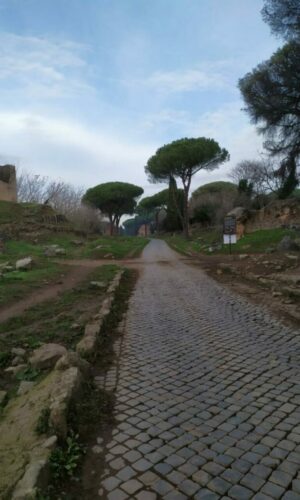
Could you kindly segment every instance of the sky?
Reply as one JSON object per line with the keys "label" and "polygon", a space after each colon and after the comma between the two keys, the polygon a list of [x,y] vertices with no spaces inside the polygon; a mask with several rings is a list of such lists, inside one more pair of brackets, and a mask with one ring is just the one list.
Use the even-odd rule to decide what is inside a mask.
{"label": "sky", "polygon": [[263,0],[0,0],[0,161],[14,163],[21,169],[63,180],[85,188],[115,180],[134,183],[143,187],[147,197],[166,186],[148,183],[144,168],[148,159],[162,145],[183,137],[211,137],[230,152],[230,161],[213,172],[198,172],[193,181],[192,188],[218,180],[227,180],[231,168],[243,159],[254,159],[260,155],[263,140],[242,109],[244,105],[237,86],[238,80],[277,49],[278,43],[260,16]]}

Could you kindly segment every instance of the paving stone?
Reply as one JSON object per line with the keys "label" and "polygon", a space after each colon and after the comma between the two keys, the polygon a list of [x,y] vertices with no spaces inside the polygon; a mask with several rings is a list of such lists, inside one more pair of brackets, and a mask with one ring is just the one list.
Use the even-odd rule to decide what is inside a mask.
{"label": "paving stone", "polygon": [[109,499],[107,500],[124,500],[129,498],[127,494],[119,489],[116,489],[108,494],[107,498]]}
{"label": "paving stone", "polygon": [[229,482],[233,484],[235,484],[239,483],[243,475],[242,473],[236,470],[230,469],[226,469],[221,475],[222,478]]}
{"label": "paving stone", "polygon": [[[296,331],[284,325],[264,310],[213,281],[198,267],[188,265],[168,250],[163,241],[151,241],[139,263],[144,268],[129,302],[122,343],[115,344],[117,364],[107,374],[108,387],[115,388],[117,368],[118,372],[115,409],[116,421],[111,442],[107,444],[105,472],[99,490],[121,499],[128,497],[143,500],[143,494],[167,499],[198,498],[249,499],[264,500],[281,497],[293,500],[300,479],[296,476],[300,469],[300,402],[299,365],[295,356],[300,352],[299,338]],[[131,494],[123,486],[131,481],[139,482],[139,488]],[[187,491],[177,489],[180,484],[186,484]],[[158,261],[160,247],[164,264]],[[105,489],[105,484],[111,484],[112,490]],[[109,477],[121,483],[108,482]],[[105,380],[98,378],[102,388]]]}
{"label": "paving stone", "polygon": [[265,482],[264,479],[263,479],[258,476],[251,473],[248,473],[241,479],[240,484],[250,489],[255,492],[259,491]]}
{"label": "paving stone", "polygon": [[201,470],[197,472],[192,476],[193,481],[197,483],[201,486],[205,486],[212,478],[212,476],[207,472],[203,470]]}
{"label": "paving stone", "polygon": [[157,495],[154,493],[144,490],[141,491],[134,497],[138,500],[155,500],[157,499]]}
{"label": "paving stone", "polygon": [[250,490],[244,487],[238,485],[234,485],[228,492],[228,495],[232,498],[238,500],[246,500],[250,499],[253,495],[253,492]]}
{"label": "paving stone", "polygon": [[195,500],[216,500],[220,498],[220,496],[214,493],[210,490],[206,489],[202,489],[194,496]]}
{"label": "paving stone", "polygon": [[156,464],[154,468],[157,472],[163,476],[167,475],[173,468],[170,464],[164,463],[158,463],[160,464]]}
{"label": "paving stone", "polygon": [[198,468],[197,466],[192,464],[188,462],[189,463],[185,463],[178,468],[178,470],[187,476],[190,476],[198,470]]}
{"label": "paving stone", "polygon": [[298,474],[298,479],[294,479],[292,483],[292,487],[293,491],[294,491],[300,494],[300,481],[299,476]]}
{"label": "paving stone", "polygon": [[268,495],[272,498],[277,499],[281,497],[284,493],[285,492],[284,488],[281,487],[271,482],[267,482],[263,487],[261,491],[263,493]]}
{"label": "paving stone", "polygon": [[270,481],[276,484],[285,488],[287,488],[292,481],[293,477],[289,474],[285,472],[279,470],[275,470],[269,478],[269,482]]}
{"label": "paving stone", "polygon": [[221,474],[224,470],[224,467],[223,467],[218,464],[214,462],[208,462],[208,463],[204,465],[202,469],[207,472],[211,475],[213,476],[217,476]]}
{"label": "paving stone", "polygon": [[186,476],[182,473],[178,471],[174,470],[173,471],[169,473],[166,477],[167,480],[177,485],[183,482],[186,478]]}
{"label": "paving stone", "polygon": [[183,464],[186,460],[180,456],[178,455],[171,455],[165,459],[165,462],[169,464],[174,467],[178,467]]}
{"label": "paving stone", "polygon": [[126,466],[117,473],[117,476],[120,480],[125,481],[129,480],[131,478],[137,474],[137,472],[133,470],[130,466]]}
{"label": "paving stone", "polygon": [[199,485],[191,480],[190,479],[186,479],[181,483],[179,484],[178,488],[190,498],[198,491],[199,487]]}
{"label": "paving stone", "polygon": [[208,483],[207,487],[211,490],[223,496],[232,486],[230,483],[219,477],[215,477],[213,480]]}
{"label": "paving stone", "polygon": [[158,475],[150,471],[147,471],[147,472],[140,476],[139,475],[139,480],[144,484],[148,486],[152,484],[153,483],[158,480]]}
{"label": "paving stone", "polygon": [[162,479],[160,479],[155,482],[155,483],[152,484],[152,489],[154,489],[158,494],[162,496],[166,494],[171,490],[173,489],[172,485],[168,482]]}
{"label": "paving stone", "polygon": [[130,479],[121,485],[122,489],[124,489],[127,493],[131,495],[133,494],[144,485],[140,482],[135,479]]}
{"label": "paving stone", "polygon": [[141,458],[143,458],[142,457],[141,453],[135,450],[130,450],[132,451],[127,452],[124,456],[125,459],[131,462],[135,462]]}
{"label": "paving stone", "polygon": [[106,479],[102,482],[102,486],[108,491],[111,491],[117,488],[117,487],[120,483],[120,481],[118,478],[114,477],[110,477]]}

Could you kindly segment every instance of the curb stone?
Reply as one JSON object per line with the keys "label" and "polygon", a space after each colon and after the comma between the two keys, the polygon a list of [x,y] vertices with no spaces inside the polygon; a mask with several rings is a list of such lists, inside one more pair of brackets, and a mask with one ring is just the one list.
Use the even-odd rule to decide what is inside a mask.
{"label": "curb stone", "polygon": [[113,304],[115,293],[120,283],[124,271],[120,270],[116,275],[109,286],[107,290],[107,298],[103,302],[99,313],[95,319],[87,324],[85,328],[84,336],[78,343],[76,347],[76,352],[82,356],[82,357],[87,358],[91,357],[96,350],[96,346],[98,338],[100,333],[105,319],[110,313],[112,304]]}
{"label": "curb stone", "polygon": [[[68,353],[58,360],[54,370],[63,370],[59,383],[51,394],[50,413],[49,419],[56,435],[46,439],[39,452],[38,457],[32,457],[26,468],[25,472],[14,488],[12,496],[12,500],[33,500],[37,498],[38,493],[41,488],[46,488],[49,478],[49,460],[52,450],[56,447],[57,437],[65,438],[68,430],[67,425],[67,414],[71,401],[78,397],[82,386],[83,380],[89,376],[87,362],[84,370],[80,365],[76,366],[70,366],[67,361],[65,370],[62,358],[67,359]],[[120,270],[113,279],[107,290],[108,297],[102,303],[99,313],[95,319],[87,324],[85,328],[85,332],[83,337],[76,347],[77,354],[85,358],[89,356],[95,351],[96,344],[103,324],[106,317],[110,314],[116,291],[120,283],[124,270]],[[70,355],[70,364],[73,358]]]}

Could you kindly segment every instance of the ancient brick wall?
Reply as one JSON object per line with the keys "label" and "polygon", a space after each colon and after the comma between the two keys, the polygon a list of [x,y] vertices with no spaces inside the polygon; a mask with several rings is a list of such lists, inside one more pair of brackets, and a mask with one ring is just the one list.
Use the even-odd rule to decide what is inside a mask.
{"label": "ancient brick wall", "polygon": [[0,167],[0,200],[5,201],[17,202],[17,200],[16,172],[14,165],[5,165]]}
{"label": "ancient brick wall", "polygon": [[300,200],[294,200],[290,199],[288,200],[279,200],[270,204],[262,209],[252,213],[245,224],[245,232],[247,233],[262,229],[280,228],[280,227],[293,225],[300,226]]}

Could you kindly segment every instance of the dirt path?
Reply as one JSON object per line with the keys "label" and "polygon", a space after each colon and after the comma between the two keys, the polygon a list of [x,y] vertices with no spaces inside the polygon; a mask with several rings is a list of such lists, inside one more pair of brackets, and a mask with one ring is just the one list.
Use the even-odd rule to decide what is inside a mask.
{"label": "dirt path", "polygon": [[87,266],[74,264],[74,266],[65,276],[61,277],[59,282],[36,290],[25,298],[7,307],[7,306],[0,309],[0,323],[2,323],[13,317],[21,315],[25,310],[30,308],[43,302],[56,297],[61,293],[74,287],[80,282],[85,279],[95,266]]}

